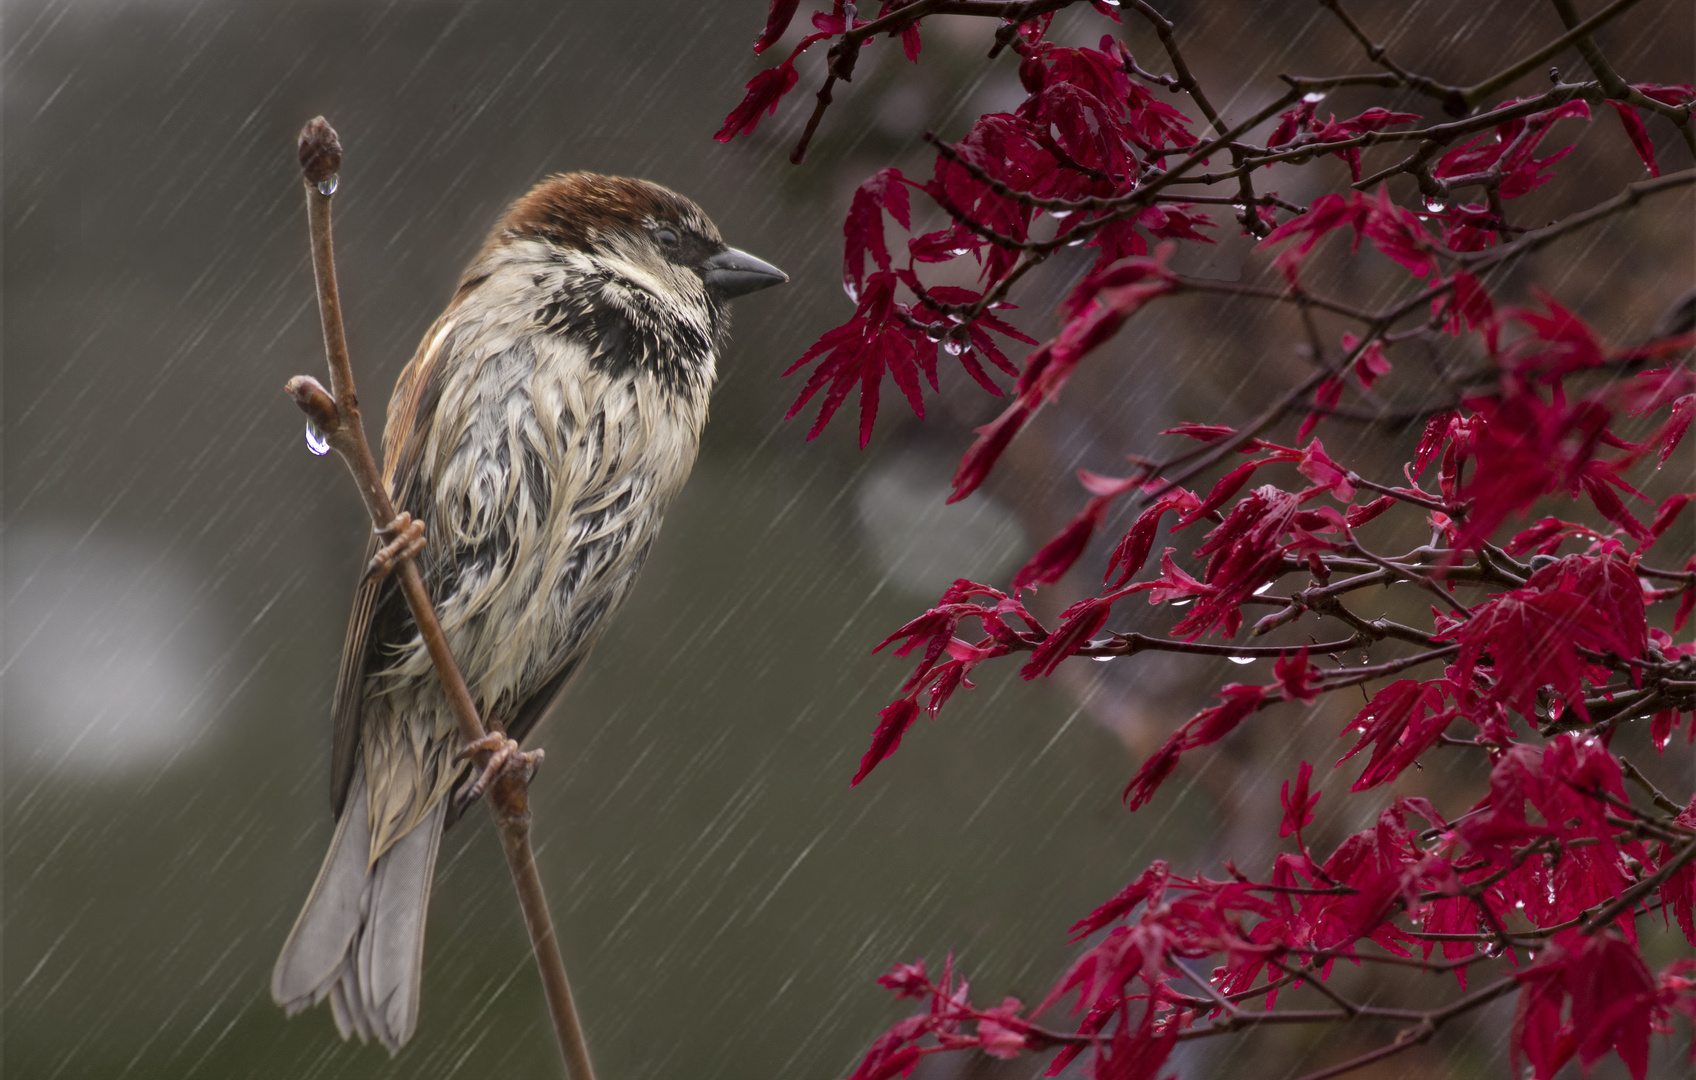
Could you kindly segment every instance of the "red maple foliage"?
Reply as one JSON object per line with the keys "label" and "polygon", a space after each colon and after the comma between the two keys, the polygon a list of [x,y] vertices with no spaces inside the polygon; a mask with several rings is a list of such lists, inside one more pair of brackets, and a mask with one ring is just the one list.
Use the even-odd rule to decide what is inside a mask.
{"label": "red maple foliage", "polygon": [[[1186,760],[1264,713],[1354,688],[1364,697],[1335,766],[1366,753],[1351,794],[1384,789],[1436,751],[1475,755],[1489,767],[1489,793],[1450,816],[1426,799],[1393,795],[1323,859],[1304,838],[1319,800],[1309,762],[1281,790],[1280,853],[1265,875],[1184,876],[1159,860],[1071,929],[1086,947],[1042,1002],[975,1006],[951,959],[934,979],[922,961],[894,966],[881,985],[922,1007],[873,1043],[851,1080],[905,1077],[927,1056],[972,1049],[1000,1058],[1048,1053],[1048,1076],[1085,1054],[1097,1080],[1163,1077],[1178,1043],[1278,1023],[1395,1022],[1405,1030],[1390,1043],[1313,1075],[1336,1076],[1419,1045],[1455,1016],[1516,996],[1509,1054],[1543,1080],[1575,1057],[1585,1069],[1611,1052],[1642,1080],[1654,1033],[1696,1016],[1696,964],[1650,970],[1641,941],[1657,924],[1696,945],[1696,796],[1683,806],[1659,792],[1611,748],[1616,733],[1642,722],[1659,750],[1679,727],[1696,737],[1696,644],[1675,642],[1696,603],[1696,560],[1656,565],[1691,493],[1652,500],[1639,489],[1684,439],[1696,409],[1689,314],[1650,341],[1613,344],[1553,295],[1506,303],[1494,271],[1662,192],[1696,183],[1696,169],[1663,175],[1649,119],[1694,149],[1691,87],[1628,82],[1607,63],[1568,2],[1553,5],[1567,27],[1550,48],[1467,87],[1449,86],[1392,62],[1336,1],[1323,3],[1363,45],[1376,74],[1284,78],[1285,92],[1235,123],[1222,118],[1186,65],[1170,23],[1143,0],[1122,7],[1157,30],[1167,57],[1142,63],[1111,33],[1091,49],[1047,40],[1058,1],[946,6],[946,15],[1000,18],[995,53],[1014,53],[1025,100],[1010,111],[981,115],[958,141],[939,140],[929,180],[882,168],[855,191],[846,220],[843,281],[856,309],[789,369],[813,367],[791,413],[822,395],[812,439],[859,387],[859,443],[870,439],[886,372],[918,417],[938,386],[938,349],[954,357],[986,392],[1011,399],[963,454],[952,499],[976,491],[1026,424],[1140,310],[1167,297],[1199,291],[1298,309],[1316,368],[1247,424],[1187,423],[1165,433],[1194,443],[1114,477],[1080,472],[1084,506],[1003,588],[964,579],[878,646],[918,660],[895,701],[884,708],[853,785],[896,750],[921,711],[935,716],[981,665],[1020,655],[1024,679],[1046,678],[1067,660],[1161,650],[1274,660],[1272,684],[1228,684],[1141,765],[1123,792],[1131,811],[1146,805]],[[795,58],[830,40],[827,77],[796,159],[861,50],[892,36],[917,60],[922,22],[943,17],[927,0],[884,0],[874,19],[837,0],[779,66],[757,74],[718,137],[749,133],[796,83]],[[1450,394],[1383,428],[1406,460],[1400,477],[1368,479],[1316,437],[1347,410],[1375,409],[1409,342],[1441,343],[1461,361],[1444,375]],[[1552,182],[1604,101],[1652,179],[1539,229],[1514,224],[1508,203]],[[1095,247],[1095,263],[1060,305],[1058,332],[1038,343],[998,316],[1024,272],[1066,245]],[[1328,985],[1336,960],[1455,974],[1460,989],[1419,1010],[1354,1002]],[[1177,244],[1212,243],[1221,227],[1207,203],[1229,205],[1241,231],[1271,255],[1272,286],[1208,280],[1171,269]],[[1366,247],[1400,269],[1400,287],[1379,310],[1363,310],[1314,292],[1315,263]],[[1138,511],[1101,566],[1101,584],[1045,626],[1025,598],[1077,572],[1118,508]],[[1324,177],[1339,187],[1298,206],[1254,186],[1265,165],[1342,162]],[[1430,107],[1319,116],[1318,101],[1336,86],[1380,87]],[[1419,590],[1430,616],[1418,627],[1365,613],[1362,592],[1396,583]],[[1181,606],[1164,637],[1110,631],[1116,605],[1144,592],[1154,605]],[[1431,540],[1408,550],[1375,551],[1356,532],[1386,515],[1408,516]],[[1503,93],[1567,48],[1579,52],[1590,73],[1520,97]],[[1233,643],[1279,633],[1306,614],[1340,626],[1335,640]],[[774,0],[756,52],[781,40],[799,4]],[[975,288],[925,283],[948,262],[974,270]],[[914,233],[921,196],[947,217],[945,228]],[[1201,119],[1157,99],[1150,86],[1183,92]],[[1296,991],[1320,996],[1320,1006],[1291,1012],[1277,1002]],[[1235,455],[1244,458],[1205,488],[1186,486]],[[1034,346],[1014,364],[990,335]],[[1162,531],[1187,537],[1147,566]],[[1350,325],[1327,341],[1313,312]],[[1369,176],[1367,152],[1382,145],[1390,154]],[[1286,421],[1296,428],[1289,446],[1272,440]],[[1090,5],[1117,22],[1118,4]],[[1222,183],[1229,199],[1197,194]]]}

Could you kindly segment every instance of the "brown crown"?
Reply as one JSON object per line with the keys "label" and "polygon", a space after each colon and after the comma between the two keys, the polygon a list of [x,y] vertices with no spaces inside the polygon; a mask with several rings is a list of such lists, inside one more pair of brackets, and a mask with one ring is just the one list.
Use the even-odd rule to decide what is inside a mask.
{"label": "brown crown", "polygon": [[540,237],[564,246],[585,250],[591,247],[598,233],[639,228],[645,220],[671,222],[715,241],[719,233],[694,202],[664,187],[642,180],[577,172],[549,176],[512,205],[496,227],[496,235]]}

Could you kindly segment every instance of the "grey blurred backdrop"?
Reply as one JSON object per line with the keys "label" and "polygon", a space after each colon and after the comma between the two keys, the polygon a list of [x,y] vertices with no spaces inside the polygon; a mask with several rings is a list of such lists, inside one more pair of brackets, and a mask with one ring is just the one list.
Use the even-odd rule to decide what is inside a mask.
{"label": "grey blurred backdrop", "polygon": [[[500,208],[547,172],[575,168],[648,177],[696,198],[732,242],[785,268],[793,283],[741,302],[700,461],[630,605],[535,743],[549,752],[534,793],[540,860],[596,1062],[607,1079],[844,1076],[872,1037],[905,1011],[871,981],[894,961],[955,951],[985,1001],[1040,997],[1070,957],[1063,930],[1157,855],[1215,873],[1221,851],[1261,866],[1261,824],[1298,759],[1332,751],[1342,716],[1292,710],[1284,730],[1245,736],[1139,816],[1124,813],[1117,794],[1142,754],[1233,668],[1161,660],[1073,665],[1044,685],[994,670],[853,792],[846,780],[908,665],[867,651],[959,574],[999,581],[1081,504],[1071,467],[1109,470],[1173,419],[1232,419],[1302,361],[1265,351],[1265,317],[1176,303],[1133,326],[1015,448],[995,486],[947,512],[939,506],[954,460],[995,406],[971,390],[938,404],[926,425],[900,420],[890,387],[874,446],[861,454],[842,423],[813,444],[781,416],[799,386],[777,373],[850,308],[840,289],[840,222],[853,186],[891,159],[924,176],[922,130],[959,134],[971,117],[1021,99],[1010,59],[984,64],[990,25],[929,28],[916,70],[878,44],[829,116],[806,166],[786,163],[818,69],[755,138],[724,147],[710,139],[750,75],[764,3],[10,1],[4,7],[4,799],[3,1068],[15,1078],[551,1076],[561,1073],[499,847],[481,813],[448,834],[430,915],[420,1034],[399,1059],[338,1040],[324,1009],[287,1022],[267,996],[268,972],[328,844],[328,700],[366,523],[338,462],[309,456],[283,380],[323,369],[293,145],[302,121],[326,113],[348,147],[336,209],[343,300],[370,425],[378,425],[391,382]],[[1334,72],[1362,66],[1349,41],[1307,6],[1237,0],[1191,18],[1199,72],[1244,111],[1274,92],[1274,71]],[[1690,284],[1690,199],[1647,221],[1593,234],[1586,256],[1609,288],[1577,280],[1566,299],[1626,339]],[[1457,77],[1560,32],[1540,4],[1358,4],[1364,18]],[[1632,79],[1687,81],[1692,47],[1689,5],[1674,2],[1611,42]],[[1378,1076],[1506,1075],[1501,1015]],[[1089,257],[1072,252],[1031,282],[1019,321],[1036,335]],[[1585,206],[1641,174],[1602,153],[1569,203]],[[1087,11],[1066,15],[1056,36],[1090,44],[1111,25]],[[1234,277],[1247,246],[1229,241],[1188,268]],[[1285,1037],[1275,1070],[1340,1048]],[[1041,598],[1052,611],[1091,587],[1085,574]],[[1150,36],[1125,31],[1146,67],[1166,68]],[[1497,21],[1487,41],[1450,32],[1487,15]],[[1337,838],[1362,822],[1334,814],[1316,826]],[[993,1071],[985,1059],[960,1059],[936,1070]],[[1204,1071],[1246,1067],[1224,1047]],[[1381,267],[1351,285],[1369,298]]]}

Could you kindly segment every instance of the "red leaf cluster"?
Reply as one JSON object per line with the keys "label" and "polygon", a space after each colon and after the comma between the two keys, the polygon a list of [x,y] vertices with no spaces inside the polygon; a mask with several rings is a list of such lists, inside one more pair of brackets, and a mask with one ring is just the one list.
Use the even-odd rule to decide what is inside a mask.
{"label": "red leaf cluster", "polygon": [[1583,683],[1605,685],[1610,671],[1595,667],[1587,660],[1607,655],[1627,660],[1639,658],[1648,642],[1644,598],[1632,567],[1624,559],[1573,555],[1535,571],[1524,587],[1506,593],[1474,610],[1474,616],[1455,630],[1460,646],[1455,680],[1465,686],[1482,679],[1488,686],[1480,700],[1507,704],[1529,718],[1536,715],[1539,694],[1548,688],[1565,700],[1579,716],[1588,720]]}
{"label": "red leaf cluster", "polygon": [[[1483,106],[1394,70],[1344,83],[1400,85],[1393,105],[1439,97],[1451,121],[1381,107],[1320,119],[1315,81],[1291,78],[1270,138],[1199,128],[1149,86],[1186,93],[1211,116],[1163,16],[1137,4],[1167,46],[1175,76],[1151,75],[1113,35],[1088,48],[1048,41],[1053,12],[1009,15],[995,46],[1015,58],[1023,99],[941,143],[928,180],[881,168],[852,193],[844,224],[843,284],[856,309],[789,369],[812,367],[790,415],[819,399],[813,438],[858,389],[860,445],[869,441],[886,373],[921,418],[944,351],[1005,408],[977,431],[954,476],[952,502],[978,489],[1023,427],[1145,307],[1186,291],[1224,302],[1281,305],[1313,370],[1236,424],[1188,423],[1167,431],[1197,442],[1163,459],[1132,453],[1123,477],[1079,471],[1082,507],[1002,587],[962,580],[881,644],[915,666],[880,718],[852,782],[858,784],[989,662],[1046,678],[1069,658],[1160,651],[1271,661],[1267,684],[1229,683],[1141,764],[1122,794],[1132,811],[1147,805],[1189,754],[1228,739],[1264,710],[1287,717],[1336,693],[1359,694],[1336,765],[1363,757],[1350,797],[1378,792],[1369,825],[1320,858],[1313,765],[1305,760],[1279,793],[1281,851],[1259,877],[1226,862],[1222,881],[1156,862],[1071,928],[1081,953],[1039,1004],[974,1005],[951,960],[938,980],[921,963],[897,965],[880,983],[922,1007],[873,1043],[852,1080],[904,1077],[927,1055],[968,1049],[999,1058],[1050,1051],[1049,1076],[1085,1054],[1096,1080],[1156,1080],[1180,1040],[1227,1033],[1297,990],[1319,1005],[1304,1021],[1419,1020],[1427,1031],[1482,1002],[1517,993],[1510,1054],[1539,1078],[1616,1053],[1635,1078],[1646,1075],[1650,1033],[1696,1017],[1696,962],[1651,974],[1637,941],[1653,913],[1696,946],[1696,799],[1681,813],[1610,748],[1633,725],[1660,751],[1680,728],[1696,741],[1696,644],[1675,641],[1696,609],[1696,556],[1671,549],[1695,495],[1643,479],[1675,458],[1696,416],[1689,301],[1651,342],[1612,344],[1577,310],[1531,287],[1529,304],[1511,302],[1507,259],[1674,186],[1670,177],[1544,229],[1513,202],[1554,180],[1575,147],[1553,133],[1610,141],[1659,176],[1649,113],[1689,108],[1691,87],[1603,80]],[[1329,979],[1338,958],[1494,981],[1425,1013],[1347,1001]],[[1226,207],[1272,257],[1272,282],[1208,280],[1171,269],[1178,243],[1212,243],[1209,205]],[[1094,260],[1059,305],[1054,334],[1039,344],[999,318],[1027,269],[1087,244]],[[865,22],[836,0],[781,64],[755,76],[718,138],[749,132],[796,85],[795,58]],[[1489,768],[1489,792],[1450,820],[1430,801],[1385,791],[1449,754]],[[1399,479],[1332,430],[1418,401],[1404,436]],[[1262,165],[1316,163],[1338,181],[1303,207],[1257,189]],[[1374,254],[1378,310],[1319,293],[1364,243]],[[1162,634],[1115,628],[1118,601],[1137,592],[1173,610]],[[1090,581],[1099,558],[1103,577],[1043,625],[1028,593]],[[919,56],[919,25],[886,0],[878,12],[910,60]],[[756,52],[783,40],[800,5],[771,0]],[[848,78],[859,34],[831,48],[831,84]],[[1624,134],[1582,123],[1606,99]],[[1034,346],[1019,363],[1002,354],[999,337]],[[1036,1019],[1069,1003],[1070,1031]],[[1364,151],[1385,167],[1362,185]],[[1149,567],[1162,528],[1177,536]]]}

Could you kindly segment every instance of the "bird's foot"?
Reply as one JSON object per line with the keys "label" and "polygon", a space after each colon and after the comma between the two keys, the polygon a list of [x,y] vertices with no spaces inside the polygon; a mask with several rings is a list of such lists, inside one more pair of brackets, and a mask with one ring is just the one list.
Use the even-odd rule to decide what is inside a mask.
{"label": "bird's foot", "polygon": [[387,541],[373,556],[367,567],[365,580],[381,580],[391,572],[397,560],[415,556],[425,548],[425,525],[423,521],[414,519],[409,512],[402,511],[386,526],[376,530],[378,536]]}
{"label": "bird's foot", "polygon": [[493,780],[504,774],[517,774],[525,784],[535,776],[545,754],[541,749],[528,752],[521,751],[518,742],[508,737],[504,732],[494,731],[467,745],[456,755],[457,759],[468,759],[479,753],[489,752],[489,758],[478,776],[460,790],[456,797],[462,807],[468,806],[481,797]]}

